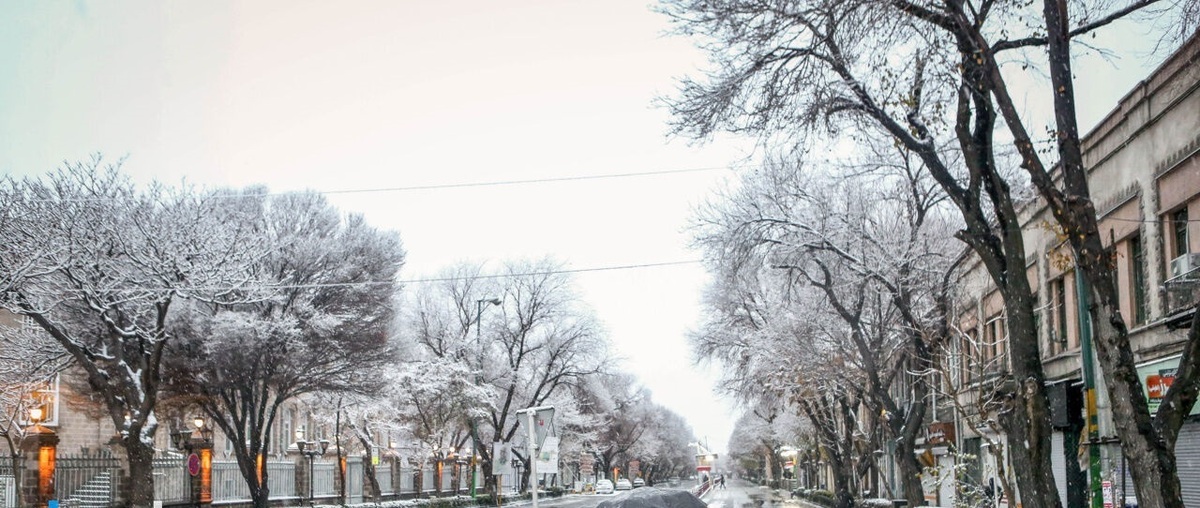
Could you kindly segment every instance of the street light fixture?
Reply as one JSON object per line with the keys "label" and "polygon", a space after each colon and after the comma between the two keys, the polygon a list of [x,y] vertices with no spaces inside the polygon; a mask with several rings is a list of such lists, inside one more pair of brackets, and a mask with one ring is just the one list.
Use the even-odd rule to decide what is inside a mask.
{"label": "street light fixture", "polygon": [[298,428],[295,432],[297,450],[302,454],[308,457],[309,465],[308,483],[309,485],[309,505],[313,507],[314,487],[313,477],[314,469],[313,465],[316,457],[323,456],[326,452],[330,443],[328,440],[324,439],[317,441],[308,441],[304,440],[304,428]]}

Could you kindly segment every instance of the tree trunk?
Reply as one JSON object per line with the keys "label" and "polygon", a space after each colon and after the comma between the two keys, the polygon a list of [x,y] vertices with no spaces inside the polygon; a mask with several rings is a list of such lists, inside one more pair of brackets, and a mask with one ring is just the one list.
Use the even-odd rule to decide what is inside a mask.
{"label": "tree trunk", "polygon": [[854,495],[852,491],[853,479],[852,467],[849,463],[849,457],[843,457],[842,454],[830,454],[835,462],[832,470],[833,474],[834,486],[835,508],[853,508],[854,504]]}
{"label": "tree trunk", "polygon": [[[14,484],[16,506],[26,506],[23,497],[24,464],[23,463],[24,458],[22,453],[18,450],[11,453],[11,464]],[[9,440],[10,449],[13,449],[13,443]]]}
{"label": "tree trunk", "polygon": [[[265,460],[259,461],[255,458],[244,457],[242,453],[238,453],[236,458],[239,464],[239,469],[250,491],[252,503],[255,508],[267,508],[269,504],[269,489],[268,474]],[[261,474],[261,482],[259,479]]]}
{"label": "tree trunk", "polygon": [[1001,396],[1006,397],[998,417],[1005,434],[1009,457],[1020,491],[1021,503],[1026,506],[1053,507],[1060,508],[1061,504],[1051,466],[1051,434],[1049,402],[1045,390],[1045,379],[1037,336],[1035,332],[1031,292],[1022,267],[1017,276],[1010,278],[1009,294],[1003,295],[1006,305],[1010,349],[1010,360],[1013,367],[1013,381]]}
{"label": "tree trunk", "polygon": [[153,461],[154,449],[152,445],[144,442],[140,439],[140,432],[132,432],[122,439],[122,443],[126,451],[129,473],[129,505],[133,508],[152,508],[154,503],[154,490]]}
{"label": "tree trunk", "polygon": [[363,460],[364,468],[364,473],[368,481],[366,485],[367,489],[366,496],[373,501],[378,501],[381,497],[381,490],[380,485],[376,476],[376,467],[372,459],[372,453],[366,453]]}
{"label": "tree trunk", "polygon": [[915,454],[915,448],[912,441],[902,439],[896,451],[895,461],[902,479],[901,484],[908,506],[920,506],[924,504],[924,493],[920,479],[923,470]]}

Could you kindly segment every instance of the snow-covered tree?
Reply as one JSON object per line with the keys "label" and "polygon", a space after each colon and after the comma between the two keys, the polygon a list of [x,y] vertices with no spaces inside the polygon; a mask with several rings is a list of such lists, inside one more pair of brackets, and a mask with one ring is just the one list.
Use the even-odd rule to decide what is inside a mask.
{"label": "snow-covered tree", "polygon": [[[536,262],[513,262],[506,265],[500,278],[481,277],[479,267],[461,266],[450,269],[444,283],[424,289],[405,320],[404,329],[427,354],[463,364],[476,373],[477,384],[488,388],[492,394],[491,400],[462,415],[455,415],[468,431],[472,423],[478,428],[478,450],[483,459],[485,470],[491,470],[491,445],[495,442],[522,441],[521,423],[514,412],[523,408],[554,404],[562,415],[578,414],[571,392],[583,379],[605,371],[609,363],[606,340],[594,319],[579,300],[569,277],[549,260]],[[497,297],[502,302],[493,307],[489,301]],[[472,418],[481,409],[483,418]],[[529,459],[518,453],[523,462]]]}
{"label": "snow-covered tree", "polygon": [[166,389],[200,407],[232,442],[234,454],[255,506],[266,506],[269,495],[267,461],[259,460],[268,450],[279,409],[285,402],[313,394],[374,394],[382,385],[382,372],[393,365],[396,350],[389,338],[398,286],[396,277],[405,257],[397,235],[372,228],[359,215],[344,216],[317,193],[269,195],[262,189],[252,189],[228,198],[259,214],[243,216],[244,222],[226,224],[227,227],[261,232],[258,240],[267,252],[247,266],[260,286],[254,292],[255,300],[231,305],[218,302],[192,302],[169,328],[176,336],[169,349]]}
{"label": "snow-covered tree", "polygon": [[114,165],[107,165],[98,156],[84,163],[73,163],[44,177],[20,180],[6,177],[0,184],[0,261],[0,307],[30,319],[70,355],[117,429],[127,456],[131,488],[130,505],[139,508],[151,507],[154,493],[152,469],[153,439],[159,423],[155,414],[164,348],[173,338],[170,327],[176,305],[189,298],[216,301],[232,298],[237,287],[254,279],[247,262],[260,252],[255,231],[227,225],[243,223],[244,208],[232,206],[218,193],[153,185],[140,190]]}
{"label": "snow-covered tree", "polygon": [[656,405],[650,410],[648,428],[635,447],[634,454],[641,460],[643,474],[648,486],[667,478],[687,475],[694,465],[694,450],[689,447],[689,443],[695,442],[696,438],[693,430],[682,416],[661,405]]}
{"label": "snow-covered tree", "polygon": [[947,222],[938,207],[941,198],[936,186],[924,179],[917,160],[900,150],[887,159],[860,161],[858,174],[852,177],[833,177],[814,170],[806,171],[794,164],[773,164],[746,175],[735,194],[709,208],[703,240],[713,261],[731,266],[728,270],[777,270],[782,275],[769,279],[784,285],[773,293],[784,298],[775,305],[787,306],[792,299],[803,303],[809,312],[827,314],[831,328],[844,330],[826,335],[845,339],[836,347],[847,354],[865,382],[863,400],[898,445],[895,457],[904,489],[904,497],[916,505],[924,498],[919,477],[921,469],[914,452],[917,437],[922,436],[935,343],[944,342],[946,317],[945,292],[952,262],[959,250],[952,243]]}
{"label": "snow-covered tree", "polygon": [[[491,430],[490,442],[512,442],[523,425],[515,412],[520,409],[547,405],[552,400],[567,403],[574,402],[565,396],[583,379],[606,372],[611,368],[608,343],[594,317],[579,299],[570,277],[561,271],[561,266],[548,260],[536,262],[515,262],[507,266],[500,316],[502,320],[497,328],[484,330],[485,337],[491,335],[486,356],[494,361],[484,365],[483,379],[498,392],[486,424]],[[515,454],[527,463],[530,458]]]}

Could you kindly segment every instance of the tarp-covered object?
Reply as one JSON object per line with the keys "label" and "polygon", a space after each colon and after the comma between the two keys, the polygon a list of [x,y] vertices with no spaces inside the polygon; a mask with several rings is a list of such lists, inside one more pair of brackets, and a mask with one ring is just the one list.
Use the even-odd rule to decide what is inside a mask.
{"label": "tarp-covered object", "polygon": [[655,488],[651,487],[645,487],[632,490],[627,494],[618,498],[604,501],[598,504],[596,508],[707,508],[706,504],[685,490]]}

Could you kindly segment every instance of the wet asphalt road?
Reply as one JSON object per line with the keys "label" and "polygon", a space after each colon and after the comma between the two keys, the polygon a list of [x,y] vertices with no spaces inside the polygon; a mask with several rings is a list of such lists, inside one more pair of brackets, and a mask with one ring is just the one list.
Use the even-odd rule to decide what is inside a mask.
{"label": "wet asphalt road", "polygon": [[[793,500],[789,501],[772,494],[769,489],[738,480],[729,479],[725,489],[717,489],[705,494],[702,499],[709,508],[805,508],[812,505],[805,505]],[[593,508],[603,501],[619,499],[628,494],[628,490],[609,495],[570,495],[559,498],[539,500],[539,508]],[[531,504],[523,503],[520,508],[528,508]]]}

